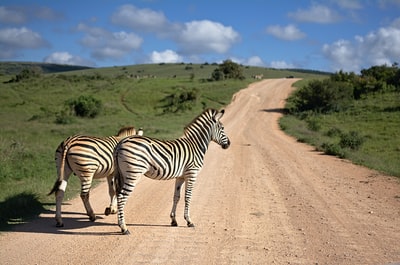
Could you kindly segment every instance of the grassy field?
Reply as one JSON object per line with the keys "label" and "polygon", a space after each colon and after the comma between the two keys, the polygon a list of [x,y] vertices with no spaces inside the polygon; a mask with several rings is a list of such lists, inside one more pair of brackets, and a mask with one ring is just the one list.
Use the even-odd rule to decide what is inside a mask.
{"label": "grassy field", "polygon": [[[292,115],[285,115],[280,121],[281,128],[287,133],[293,136],[302,142],[308,143],[316,147],[316,149],[331,154],[348,159],[357,164],[363,165],[390,175],[400,177],[400,134],[399,130],[400,126],[400,94],[397,92],[381,93],[371,94],[362,99],[353,101],[351,107],[344,111],[325,114],[314,114],[301,119]],[[349,148],[340,146],[343,138],[348,141],[360,144],[360,148]],[[295,86],[300,87],[308,81],[304,80],[295,84]]]}
{"label": "grassy field", "polygon": [[[54,205],[54,196],[47,196],[56,178],[56,172],[54,160],[54,153],[59,143],[69,136],[77,133],[100,136],[114,135],[120,127],[130,125],[143,128],[146,135],[165,139],[177,138],[183,133],[183,128],[205,107],[221,108],[229,103],[233,94],[255,80],[250,77],[255,74],[263,74],[265,78],[278,78],[291,76],[309,79],[322,77],[322,73],[310,71],[298,71],[278,70],[255,67],[241,67],[246,79],[211,82],[207,81],[214,69],[219,66],[212,64],[168,64],[121,66],[93,69],[75,69],[68,66],[38,64],[0,63],[0,187],[0,229],[9,229],[9,224],[19,223],[48,209]],[[94,118],[64,117],[66,109],[65,102],[83,95],[93,97],[102,102],[102,112]],[[190,103],[191,108],[183,112],[173,113],[165,112],[165,100],[172,95],[179,95],[186,91],[193,91],[196,95],[195,101]],[[22,69],[33,66],[41,68],[43,72],[40,76],[17,82],[10,82]],[[65,198],[73,198],[80,190],[80,183],[76,177],[71,177],[69,183]]]}

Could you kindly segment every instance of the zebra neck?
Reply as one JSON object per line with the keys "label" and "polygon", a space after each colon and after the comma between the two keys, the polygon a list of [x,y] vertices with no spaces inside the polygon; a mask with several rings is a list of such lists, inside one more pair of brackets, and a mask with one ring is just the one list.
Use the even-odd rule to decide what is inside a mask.
{"label": "zebra neck", "polygon": [[204,126],[204,124],[193,124],[185,129],[185,137],[191,141],[194,144],[201,150],[203,154],[205,154],[208,148],[211,138],[210,129]]}

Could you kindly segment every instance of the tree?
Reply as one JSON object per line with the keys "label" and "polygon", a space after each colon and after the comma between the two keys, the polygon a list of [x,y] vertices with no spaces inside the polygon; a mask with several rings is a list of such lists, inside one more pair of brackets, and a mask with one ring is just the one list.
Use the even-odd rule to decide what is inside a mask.
{"label": "tree", "polygon": [[334,111],[339,111],[345,109],[351,102],[353,95],[353,89],[352,84],[345,82],[338,82],[327,79],[322,81],[318,80],[314,80],[304,87],[296,91],[290,99],[294,106],[293,112],[298,112],[309,111],[320,112],[324,113]]}
{"label": "tree", "polygon": [[245,78],[240,67],[240,65],[230,60],[226,60],[221,64],[220,64],[218,68],[213,71],[212,76],[213,80],[220,81],[218,80],[229,79],[243,79]]}

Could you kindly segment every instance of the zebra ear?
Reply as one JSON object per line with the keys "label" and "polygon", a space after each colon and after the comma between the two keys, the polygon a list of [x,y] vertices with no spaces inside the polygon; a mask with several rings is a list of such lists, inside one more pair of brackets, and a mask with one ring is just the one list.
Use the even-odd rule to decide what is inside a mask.
{"label": "zebra ear", "polygon": [[223,117],[224,113],[224,109],[222,109],[222,110],[216,113],[214,117],[214,120],[217,121],[218,121]]}

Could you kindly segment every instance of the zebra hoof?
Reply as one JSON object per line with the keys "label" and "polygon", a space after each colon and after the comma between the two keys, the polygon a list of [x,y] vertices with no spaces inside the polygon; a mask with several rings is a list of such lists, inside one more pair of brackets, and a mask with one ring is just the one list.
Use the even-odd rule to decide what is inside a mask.
{"label": "zebra hoof", "polygon": [[190,227],[195,227],[194,223],[188,223],[187,226]]}
{"label": "zebra hoof", "polygon": [[176,227],[179,225],[177,223],[176,220],[173,220],[171,223],[171,226]]}
{"label": "zebra hoof", "polygon": [[96,220],[96,216],[95,215],[93,216],[89,216],[89,220],[92,222],[94,222]]}
{"label": "zebra hoof", "polygon": [[122,235],[130,235],[130,231],[128,229],[124,231],[122,231]]}
{"label": "zebra hoof", "polygon": [[111,214],[111,207],[106,207],[105,210],[104,214],[107,216]]}
{"label": "zebra hoof", "polygon": [[61,222],[57,222],[56,225],[56,227],[64,227],[64,224]]}

